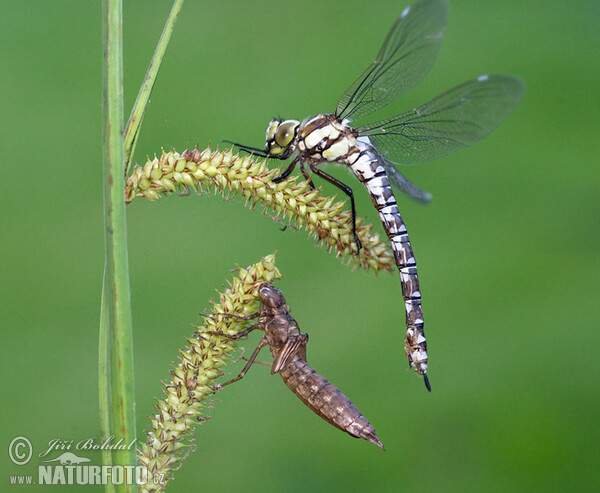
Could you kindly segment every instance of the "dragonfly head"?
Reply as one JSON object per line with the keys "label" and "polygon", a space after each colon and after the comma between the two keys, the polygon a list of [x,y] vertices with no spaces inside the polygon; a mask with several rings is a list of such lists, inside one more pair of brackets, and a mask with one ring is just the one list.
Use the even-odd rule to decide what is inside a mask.
{"label": "dragonfly head", "polygon": [[295,149],[297,140],[297,133],[300,122],[296,120],[287,120],[283,121],[278,119],[272,119],[269,123],[266,133],[266,152],[270,155],[282,159],[288,158]]}
{"label": "dragonfly head", "polygon": [[269,308],[276,308],[284,306],[286,303],[283,293],[278,289],[272,285],[267,283],[263,283],[259,289],[259,293],[261,304]]}

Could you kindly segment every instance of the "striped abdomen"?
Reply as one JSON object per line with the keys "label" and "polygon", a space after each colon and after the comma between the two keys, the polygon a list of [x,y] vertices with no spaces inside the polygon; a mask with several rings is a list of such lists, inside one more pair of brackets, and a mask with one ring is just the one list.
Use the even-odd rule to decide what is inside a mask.
{"label": "striped abdomen", "polygon": [[[374,429],[368,421],[345,395],[337,388],[320,375],[304,360],[297,353],[287,366],[279,372],[285,384],[312,410],[321,417],[338,428],[357,438],[362,438],[384,449]],[[276,351],[272,350],[275,357]]]}
{"label": "striped abdomen", "polygon": [[426,387],[430,390],[429,382],[426,375],[427,369],[427,347],[423,327],[424,323],[421,305],[421,295],[415,259],[405,225],[399,211],[395,197],[384,169],[380,164],[377,154],[370,148],[370,144],[359,141],[356,148],[360,151],[357,156],[351,156],[349,164],[354,173],[367,189],[389,239],[394,253],[395,261],[400,274],[402,290],[406,311],[406,323],[407,331],[405,341],[405,351],[410,365],[420,375],[424,375]]}

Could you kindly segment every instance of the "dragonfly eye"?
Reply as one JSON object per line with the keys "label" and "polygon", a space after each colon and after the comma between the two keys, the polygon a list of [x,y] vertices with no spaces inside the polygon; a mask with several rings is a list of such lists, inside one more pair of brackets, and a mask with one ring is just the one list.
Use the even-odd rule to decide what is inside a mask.
{"label": "dragonfly eye", "polygon": [[296,134],[296,130],[299,124],[299,122],[295,120],[288,120],[281,123],[278,128],[275,134],[275,140],[277,144],[283,148],[289,147]]}
{"label": "dragonfly eye", "polygon": [[287,120],[282,122],[279,120],[271,120],[266,132],[267,150],[271,155],[278,156],[285,155],[296,138],[296,133],[300,122],[296,120]]}
{"label": "dragonfly eye", "polygon": [[266,140],[268,146],[275,138],[275,134],[281,122],[281,120],[273,119],[269,122],[269,124],[266,131]]}

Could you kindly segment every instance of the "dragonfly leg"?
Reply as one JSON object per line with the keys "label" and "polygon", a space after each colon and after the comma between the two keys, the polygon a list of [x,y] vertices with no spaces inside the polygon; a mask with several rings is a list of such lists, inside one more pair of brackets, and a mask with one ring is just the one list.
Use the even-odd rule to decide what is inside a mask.
{"label": "dragonfly leg", "polygon": [[299,156],[296,156],[289,165],[280,176],[277,177],[272,180],[273,183],[277,183],[283,180],[288,177],[295,168],[295,167],[299,161]]}
{"label": "dragonfly leg", "polygon": [[[253,364],[257,364],[269,367],[270,368],[272,367],[272,363],[270,362],[255,360]],[[245,361],[248,361],[248,358],[244,357],[241,358]]]}
{"label": "dragonfly leg", "polygon": [[350,187],[346,185],[332,176],[324,172],[318,168],[314,165],[310,165],[311,171],[322,178],[329,182],[341,190],[350,198],[351,204],[352,220],[353,234],[355,239],[357,250],[356,255],[361,251],[362,245],[356,231],[356,212],[353,191]]}
{"label": "dragonfly leg", "polygon": [[234,334],[227,334],[223,332],[219,331],[213,331],[211,330],[203,331],[203,333],[222,336],[229,339],[236,340],[244,337],[254,330],[260,328],[260,324],[255,324],[247,328]]}
{"label": "dragonfly leg", "polygon": [[314,184],[311,177],[307,171],[305,167],[301,161],[300,164],[300,168],[302,173],[306,179],[308,183],[311,190],[314,190],[315,188]]}
{"label": "dragonfly leg", "polygon": [[225,386],[238,381],[243,378],[248,371],[250,367],[254,362],[260,351],[264,346],[268,344],[266,337],[263,337],[242,370],[238,375],[238,376],[222,384],[216,385],[215,388],[217,390]]}
{"label": "dragonfly leg", "polygon": [[204,318],[208,318],[215,319],[220,316],[224,317],[235,318],[239,320],[250,320],[259,316],[259,312],[254,313],[249,315],[241,315],[230,313],[219,313],[207,314],[201,311],[200,315]]}

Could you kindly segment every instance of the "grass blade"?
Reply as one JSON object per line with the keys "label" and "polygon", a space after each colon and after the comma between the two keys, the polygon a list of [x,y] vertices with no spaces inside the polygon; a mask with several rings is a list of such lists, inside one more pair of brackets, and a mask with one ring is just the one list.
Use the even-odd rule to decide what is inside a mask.
{"label": "grass blade", "polygon": [[129,175],[131,165],[139,131],[149,99],[159,71],[166,49],[171,37],[177,19],[183,5],[183,0],[175,0],[159,41],[156,48],[134,105],[128,122],[125,131],[124,155],[125,165],[125,176]]}

